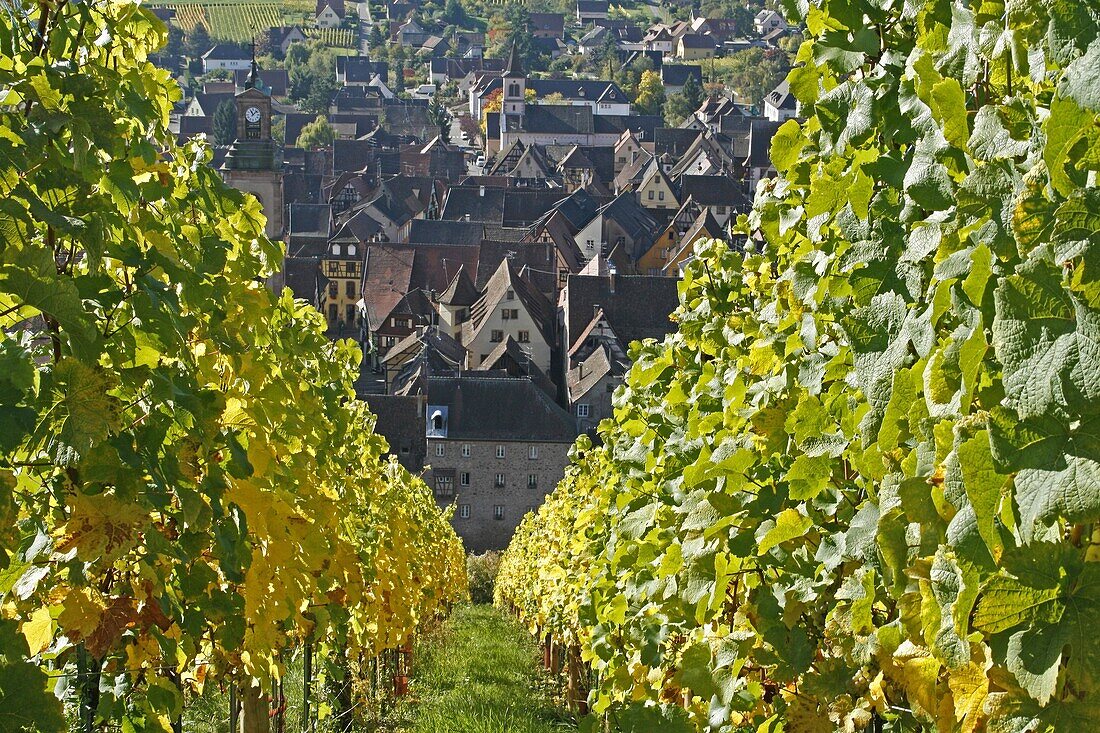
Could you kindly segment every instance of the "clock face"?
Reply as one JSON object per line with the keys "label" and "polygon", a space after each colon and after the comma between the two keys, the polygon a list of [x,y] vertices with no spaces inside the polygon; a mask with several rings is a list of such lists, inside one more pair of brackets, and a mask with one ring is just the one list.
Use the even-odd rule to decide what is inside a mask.
{"label": "clock face", "polygon": [[255,124],[260,121],[261,113],[259,107],[249,107],[245,112],[245,119],[248,123]]}

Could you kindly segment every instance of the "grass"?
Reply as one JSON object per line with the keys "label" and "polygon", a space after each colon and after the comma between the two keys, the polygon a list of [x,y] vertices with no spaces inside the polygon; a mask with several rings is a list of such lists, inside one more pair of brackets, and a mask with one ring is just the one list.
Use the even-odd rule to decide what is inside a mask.
{"label": "grass", "polygon": [[403,733],[558,733],[577,730],[572,718],[553,701],[554,682],[542,671],[537,647],[527,632],[497,609],[487,605],[465,605],[457,608],[441,630],[422,640],[417,646],[409,701],[402,706],[391,730]]}

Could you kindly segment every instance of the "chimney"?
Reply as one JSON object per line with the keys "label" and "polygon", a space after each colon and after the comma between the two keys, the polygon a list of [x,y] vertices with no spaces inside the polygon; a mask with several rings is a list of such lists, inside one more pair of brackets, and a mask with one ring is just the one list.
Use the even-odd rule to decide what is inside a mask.
{"label": "chimney", "polygon": [[611,294],[615,294],[616,276],[616,268],[609,265],[608,270],[609,292]]}
{"label": "chimney", "polygon": [[599,313],[601,309],[601,307],[599,303],[594,303],[593,306],[593,318],[595,318]]}
{"label": "chimney", "polygon": [[578,367],[579,373],[579,379],[583,379],[585,375],[584,370],[584,361],[580,362]]}
{"label": "chimney", "polygon": [[470,213],[466,213],[465,215],[464,213],[464,221],[469,222],[471,221],[471,215]]}
{"label": "chimney", "polygon": [[486,188],[484,185],[480,185],[482,186],[479,186],[479,197],[484,198],[486,192]]}

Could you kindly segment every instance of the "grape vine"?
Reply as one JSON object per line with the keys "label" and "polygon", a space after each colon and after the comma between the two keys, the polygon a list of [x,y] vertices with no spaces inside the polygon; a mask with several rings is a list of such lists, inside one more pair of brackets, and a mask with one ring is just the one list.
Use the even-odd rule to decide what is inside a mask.
{"label": "grape vine", "polygon": [[1100,718],[1100,648],[1091,634],[1100,621],[1100,269],[1100,7],[1070,0],[977,3],[960,0],[789,0],[788,12],[808,30],[789,81],[804,120],[784,122],[771,144],[778,175],[758,192],[753,211],[737,223],[751,244],[742,253],[714,240],[700,245],[682,283],[677,334],[633,348],[634,364],[596,447],[578,444],[574,467],[540,512],[525,519],[503,561],[496,598],[538,630],[579,646],[596,677],[591,706],[626,731],[979,731],[1018,733],[1093,729]]}
{"label": "grape vine", "polygon": [[264,284],[281,263],[282,247],[266,239],[258,201],[227,187],[207,164],[211,153],[200,142],[177,146],[167,124],[179,91],[169,74],[146,61],[167,40],[164,26],[136,3],[21,3],[0,18],[0,466],[0,729],[55,731],[65,726],[58,698],[79,699],[82,729],[171,730],[186,692],[210,680],[231,681],[247,696],[281,674],[285,650],[307,639],[349,655],[395,648],[465,594],[463,547],[426,486],[384,455],[386,442],[372,432],[374,419],[351,389],[360,354],[353,342],[328,342],[322,315],[287,291],[276,296]]}

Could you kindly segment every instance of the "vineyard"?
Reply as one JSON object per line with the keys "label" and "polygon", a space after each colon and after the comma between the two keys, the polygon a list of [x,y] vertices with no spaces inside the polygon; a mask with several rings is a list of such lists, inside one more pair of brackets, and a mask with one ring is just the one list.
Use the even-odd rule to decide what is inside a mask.
{"label": "vineyard", "polygon": [[779,175],[758,192],[753,212],[737,221],[748,242],[742,250],[714,240],[699,246],[681,285],[677,334],[632,348],[633,368],[615,396],[615,416],[601,424],[599,445],[580,440],[566,477],[537,514],[526,516],[502,562],[495,602],[521,617],[584,692],[575,702],[622,731],[912,731],[1026,733],[1096,730],[1100,709],[1100,512],[1100,12],[1094,3],[824,0],[786,5],[801,10],[808,34],[789,79],[804,119],[781,125],[770,150]]}
{"label": "vineyard", "polygon": [[283,247],[266,239],[259,202],[224,185],[203,142],[177,146],[168,124],[179,86],[146,59],[166,41],[162,24],[138,4],[34,4],[0,18],[0,87],[7,93],[0,105],[0,628],[0,731],[170,732],[199,707],[224,694],[218,719],[248,733],[285,727],[284,684],[293,663],[307,719],[334,718],[343,729],[369,712],[379,689],[401,694],[404,657],[414,636],[438,623],[467,593],[463,546],[426,485],[394,461],[352,385],[362,356],[353,341],[329,342],[323,317],[309,304],[265,287],[283,259]]}
{"label": "vineyard", "polygon": [[308,38],[315,39],[319,39],[324,45],[334,48],[355,48],[357,45],[357,31],[345,28],[312,28],[305,31]]}
{"label": "vineyard", "polygon": [[198,25],[204,26],[215,41],[247,42],[256,34],[264,32],[269,28],[287,25],[299,25],[311,37],[316,37],[335,47],[353,47],[356,42],[356,30],[343,28],[331,29],[312,28],[314,5],[300,0],[281,0],[277,2],[257,2],[253,0],[174,0],[167,2],[156,2],[150,7],[159,8],[170,8],[176,11],[175,22],[184,32],[190,32]]}

